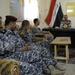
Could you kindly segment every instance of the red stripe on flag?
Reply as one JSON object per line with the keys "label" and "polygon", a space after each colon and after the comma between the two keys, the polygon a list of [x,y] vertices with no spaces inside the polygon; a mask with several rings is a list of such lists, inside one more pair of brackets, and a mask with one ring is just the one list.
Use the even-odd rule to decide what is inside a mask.
{"label": "red stripe on flag", "polygon": [[45,22],[49,25],[51,21],[53,12],[56,2],[56,0],[52,0],[51,3],[49,10],[49,12],[45,20]]}

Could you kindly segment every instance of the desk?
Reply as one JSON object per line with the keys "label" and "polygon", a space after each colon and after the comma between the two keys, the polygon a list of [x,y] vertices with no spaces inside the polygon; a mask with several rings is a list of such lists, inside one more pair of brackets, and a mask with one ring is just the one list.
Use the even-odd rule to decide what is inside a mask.
{"label": "desk", "polygon": [[44,28],[43,31],[50,31],[54,36],[54,38],[59,37],[65,37],[63,36],[67,37],[71,37],[71,45],[68,47],[73,48],[75,48],[75,29],[71,28],[72,29],[61,29],[49,28]]}
{"label": "desk", "polygon": [[[54,58],[57,59],[66,60],[66,63],[68,63],[69,57],[69,50],[68,45],[72,43],[71,42],[70,37],[57,37],[50,43],[54,45]],[[65,46],[66,56],[67,57],[63,57],[57,56],[57,46],[59,45],[64,45]]]}

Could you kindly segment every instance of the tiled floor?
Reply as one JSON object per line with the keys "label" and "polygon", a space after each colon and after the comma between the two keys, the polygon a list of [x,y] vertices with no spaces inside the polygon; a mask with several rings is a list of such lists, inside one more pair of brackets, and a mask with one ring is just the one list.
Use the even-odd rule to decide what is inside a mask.
{"label": "tiled floor", "polygon": [[61,65],[66,66],[66,70],[62,72],[61,72],[57,70],[56,69],[52,75],[75,75],[75,64],[67,64],[63,63],[65,64],[61,63]]}
{"label": "tiled floor", "polygon": [[[66,64],[66,63],[60,63],[61,65],[66,66],[66,70],[62,72],[61,71],[55,70],[52,75],[75,75],[75,57],[74,57],[75,55],[73,56],[73,53],[72,56],[69,57],[72,57],[73,56],[73,58],[70,58],[70,60],[69,60],[69,64]],[[75,48],[74,49],[73,48],[72,49],[69,49],[69,52],[71,56],[71,52],[74,52],[75,53]],[[72,64],[73,63],[73,64]]]}

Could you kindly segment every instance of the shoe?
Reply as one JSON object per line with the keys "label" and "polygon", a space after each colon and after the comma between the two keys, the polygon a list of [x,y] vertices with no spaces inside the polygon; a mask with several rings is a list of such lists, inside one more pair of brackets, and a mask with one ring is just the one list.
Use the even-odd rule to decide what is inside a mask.
{"label": "shoe", "polygon": [[49,69],[45,69],[44,71],[43,69],[43,74],[47,75],[51,75],[51,73]]}
{"label": "shoe", "polygon": [[52,71],[51,70],[51,75],[64,75],[65,73],[65,71],[61,71],[56,69]]}
{"label": "shoe", "polygon": [[65,71],[66,67],[65,66],[61,66],[61,65],[57,63],[54,67],[59,70],[61,71]]}
{"label": "shoe", "polygon": [[53,65],[49,65],[48,67],[51,73],[51,75],[64,75],[65,71],[66,70],[63,71],[59,70],[57,66],[55,68]]}

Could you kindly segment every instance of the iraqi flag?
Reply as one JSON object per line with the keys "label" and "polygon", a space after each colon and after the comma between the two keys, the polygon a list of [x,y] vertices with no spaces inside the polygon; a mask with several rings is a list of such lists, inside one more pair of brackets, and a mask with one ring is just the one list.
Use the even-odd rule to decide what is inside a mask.
{"label": "iraqi flag", "polygon": [[49,12],[45,20],[46,23],[51,27],[55,28],[56,26],[60,27],[60,24],[63,17],[63,14],[60,2],[59,0],[51,0],[51,2]]}

